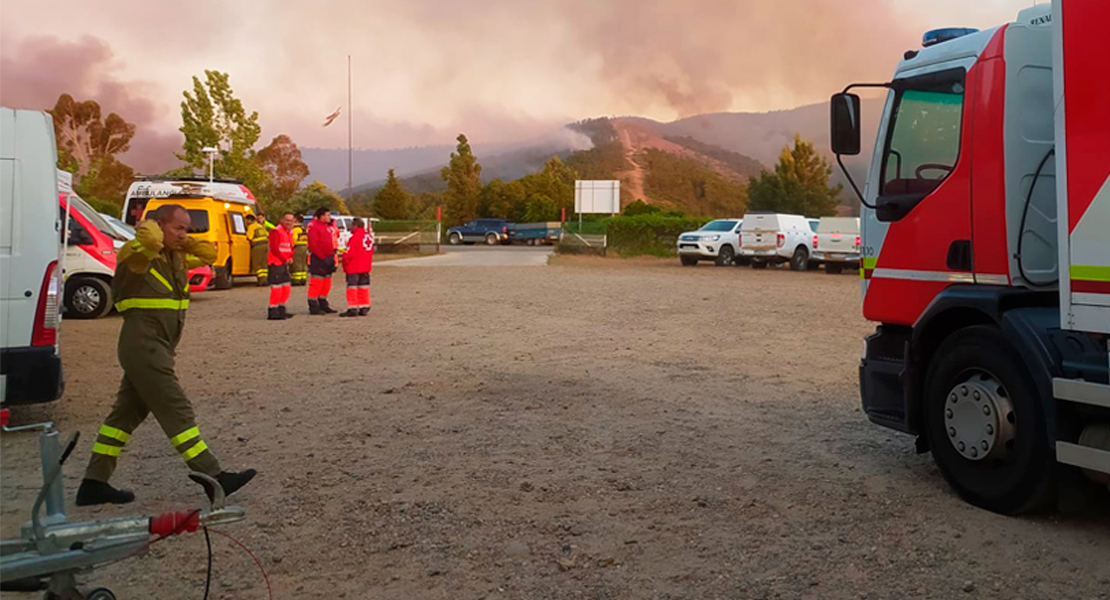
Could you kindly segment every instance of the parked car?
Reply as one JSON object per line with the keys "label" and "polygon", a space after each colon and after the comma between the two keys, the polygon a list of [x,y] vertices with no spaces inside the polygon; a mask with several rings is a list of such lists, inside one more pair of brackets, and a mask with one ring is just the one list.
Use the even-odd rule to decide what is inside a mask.
{"label": "parked car", "polygon": [[129,239],[120,234],[91,207],[72,190],[70,173],[58,171],[59,203],[60,216],[69,220],[64,234],[65,254],[63,269],[65,318],[94,319],[103,317],[110,313],[113,307],[111,283],[116,267],[116,250]]}
{"label": "parked car", "polygon": [[792,270],[803,271],[809,268],[810,262],[813,258],[811,248],[814,231],[809,219],[800,215],[759,212],[745,214],[740,233],[740,257],[751,262],[753,268],[765,268],[769,264],[789,263]]}
{"label": "parked car", "polygon": [[717,266],[725,266],[733,263],[740,251],[740,233],[743,221],[739,219],[720,219],[709,222],[697,231],[682,233],[677,239],[677,250],[682,266],[694,266],[703,260],[713,260]]}
{"label": "parked car", "polygon": [[488,245],[497,245],[509,242],[509,228],[511,224],[507,221],[502,219],[482,218],[470,222],[464,225],[450,228],[447,232],[448,242],[453,245],[468,243],[483,242]]}
{"label": "parked car", "polygon": [[857,269],[860,261],[860,219],[856,217],[825,217],[820,219],[816,232],[813,237],[812,243],[815,253],[823,261],[827,274],[839,274],[846,268]]}

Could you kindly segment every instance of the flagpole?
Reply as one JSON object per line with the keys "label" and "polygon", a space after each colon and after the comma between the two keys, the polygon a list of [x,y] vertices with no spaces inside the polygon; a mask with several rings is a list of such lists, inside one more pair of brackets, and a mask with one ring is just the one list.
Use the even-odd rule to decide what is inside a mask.
{"label": "flagpole", "polygon": [[348,132],[348,202],[353,201],[353,112],[351,88],[351,56],[349,53],[348,58]]}

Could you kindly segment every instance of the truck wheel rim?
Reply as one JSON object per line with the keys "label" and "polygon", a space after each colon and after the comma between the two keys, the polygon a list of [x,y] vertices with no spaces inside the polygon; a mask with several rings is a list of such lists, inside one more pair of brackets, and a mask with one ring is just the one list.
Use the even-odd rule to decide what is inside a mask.
{"label": "truck wheel rim", "polygon": [[81,286],[74,292],[73,299],[74,308],[79,312],[84,313],[90,313],[94,312],[101,302],[101,294],[92,286]]}
{"label": "truck wheel rim", "polygon": [[1013,443],[1015,431],[1015,415],[1006,390],[993,376],[978,373],[954,386],[947,395],[944,408],[945,429],[950,442],[960,455],[971,461],[982,461],[988,459],[1004,459]]}

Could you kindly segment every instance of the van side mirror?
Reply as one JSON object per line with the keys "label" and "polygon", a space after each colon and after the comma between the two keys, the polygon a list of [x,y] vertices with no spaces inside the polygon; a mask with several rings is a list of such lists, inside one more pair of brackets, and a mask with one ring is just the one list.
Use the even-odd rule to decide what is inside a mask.
{"label": "van side mirror", "polygon": [[850,93],[839,93],[832,96],[830,103],[830,139],[832,151],[838,155],[858,155],[860,151],[861,128],[860,123],[860,99],[858,95]]}

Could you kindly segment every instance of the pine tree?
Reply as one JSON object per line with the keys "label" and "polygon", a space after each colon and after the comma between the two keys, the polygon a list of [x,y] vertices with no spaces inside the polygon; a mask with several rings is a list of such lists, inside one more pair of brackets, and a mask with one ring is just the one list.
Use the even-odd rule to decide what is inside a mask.
{"label": "pine tree", "polygon": [[816,217],[834,215],[842,186],[829,187],[828,180],[833,170],[824,157],[817,154],[812,143],[801,139],[800,135],[796,134],[793,148],[784,147],[773,172],[763,171],[758,178],[751,180],[749,184],[749,206],[751,210],[764,210]]}
{"label": "pine tree", "polygon": [[452,224],[461,224],[479,217],[478,211],[481,200],[481,166],[473,154],[465,134],[460,134],[457,139],[457,151],[451,154],[450,163],[441,170],[441,177],[447,184],[446,199],[447,221]]}
{"label": "pine tree", "polygon": [[411,209],[411,197],[403,188],[395,175],[394,169],[389,169],[386,184],[374,195],[373,206],[373,212],[378,218],[389,220],[401,220],[409,218]]}

